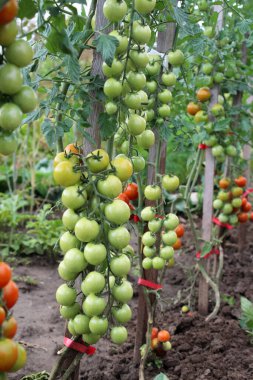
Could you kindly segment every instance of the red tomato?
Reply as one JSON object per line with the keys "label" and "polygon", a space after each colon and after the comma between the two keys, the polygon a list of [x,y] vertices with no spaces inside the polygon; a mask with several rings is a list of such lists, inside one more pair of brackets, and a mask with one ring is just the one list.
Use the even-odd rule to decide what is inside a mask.
{"label": "red tomato", "polygon": [[181,224],[180,224],[176,227],[175,231],[176,233],[178,238],[182,237],[184,235],[185,229],[184,231],[184,226]]}
{"label": "red tomato", "polygon": [[253,221],[253,212],[251,212],[249,217],[250,221]]}
{"label": "red tomato", "polygon": [[169,332],[166,330],[161,330],[158,334],[158,336],[157,337],[159,342],[164,342],[169,341],[171,337]]}
{"label": "red tomato", "polygon": [[152,329],[151,335],[151,339],[157,338],[158,332],[159,331],[158,328],[154,327]]}
{"label": "red tomato", "polygon": [[235,184],[240,187],[245,187],[247,183],[247,179],[245,178],[246,177],[240,176],[234,180]]}
{"label": "red tomato", "polygon": [[9,339],[0,338],[0,372],[4,372],[8,371],[12,368],[16,361],[18,356],[18,351],[17,344],[11,340]]}
{"label": "red tomato", "polygon": [[135,183],[132,183],[128,184],[124,192],[130,200],[136,200],[138,197],[138,185]]}
{"label": "red tomato", "polygon": [[6,313],[3,307],[0,307],[0,327],[4,321],[6,317]]}
{"label": "red tomato", "polygon": [[0,25],[3,25],[8,23],[12,21],[17,14],[18,10],[18,5],[17,0],[10,0],[1,8],[0,13]]}
{"label": "red tomato", "polygon": [[241,207],[243,212],[249,212],[251,210],[252,206],[250,202],[246,202],[246,204],[245,204]]}
{"label": "red tomato", "polygon": [[243,199],[242,197],[242,202],[241,207],[243,208],[247,203],[248,202],[246,197],[244,197]]}
{"label": "red tomato", "polygon": [[238,221],[241,223],[246,223],[248,220],[248,214],[243,212],[239,214],[238,215]]}
{"label": "red tomato", "polygon": [[16,319],[12,316],[7,320],[5,320],[2,326],[2,332],[4,337],[7,338],[12,339],[16,334],[18,326],[17,323]]}
{"label": "red tomato", "polygon": [[122,193],[116,198],[119,199],[123,201],[129,205],[129,200],[128,196],[124,193]]}
{"label": "red tomato", "polygon": [[3,262],[0,262],[0,288],[2,288],[6,286],[11,279],[12,274],[11,269],[9,265]]}
{"label": "red tomato", "polygon": [[6,305],[7,308],[9,309],[13,307],[17,301],[19,296],[19,291],[17,286],[15,282],[11,280],[3,289],[3,300]]}

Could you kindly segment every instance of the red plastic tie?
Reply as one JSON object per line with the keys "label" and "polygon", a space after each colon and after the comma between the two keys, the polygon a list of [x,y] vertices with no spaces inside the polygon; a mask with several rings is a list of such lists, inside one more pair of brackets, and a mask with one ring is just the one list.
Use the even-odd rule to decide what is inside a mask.
{"label": "red plastic tie", "polygon": [[253,193],[253,188],[250,188],[248,189],[244,192],[242,196],[245,197],[246,197],[251,193]]}
{"label": "red plastic tie", "polygon": [[138,280],[138,285],[142,285],[146,287],[153,288],[151,289],[157,290],[162,289],[162,285],[154,283],[150,281],[140,278]]}
{"label": "red plastic tie", "polygon": [[[219,249],[215,248],[214,248],[204,256],[202,258],[205,259],[209,258],[212,254],[214,254],[219,255],[220,253]],[[196,254],[196,258],[199,259],[201,259],[201,255],[201,251],[198,251]]]}
{"label": "red plastic tie", "polygon": [[79,343],[70,339],[66,337],[64,337],[64,344],[65,346],[74,350],[80,352],[84,354],[85,353],[90,356],[95,354],[96,350],[96,348],[92,346],[87,346],[83,343]]}
{"label": "red plastic tie", "polygon": [[209,147],[205,144],[202,144],[202,143],[198,145],[198,148],[202,150],[204,150],[208,148]]}
{"label": "red plastic tie", "polygon": [[220,222],[220,220],[214,217],[212,219],[213,223],[215,223],[215,224],[225,228],[229,230],[233,229],[233,226],[227,223],[224,223]]}

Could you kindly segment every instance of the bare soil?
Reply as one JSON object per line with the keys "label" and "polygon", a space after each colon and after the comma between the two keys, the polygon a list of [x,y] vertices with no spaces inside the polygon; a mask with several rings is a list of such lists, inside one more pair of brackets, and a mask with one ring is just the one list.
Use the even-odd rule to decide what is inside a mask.
{"label": "bare soil", "polygon": [[[231,238],[226,242],[225,251],[225,265],[221,293],[234,297],[235,305],[231,306],[223,302],[219,315],[213,320],[207,323],[202,316],[193,311],[188,315],[182,315],[181,310],[184,295],[180,291],[188,286],[189,272],[181,267],[194,263],[194,256],[193,247],[187,247],[180,256],[179,265],[168,271],[164,292],[165,296],[164,310],[158,314],[157,325],[161,328],[169,329],[172,334],[172,341],[173,349],[167,353],[163,360],[150,363],[146,371],[146,379],[154,379],[156,375],[162,372],[171,380],[253,380],[253,347],[247,334],[240,328],[238,319],[240,315],[240,298],[242,294],[253,301],[253,277],[252,252],[253,242],[249,244],[242,256],[237,252],[236,237]],[[27,347],[28,353],[28,362],[25,369],[8,377],[14,380],[20,380],[24,375],[45,370],[49,372],[57,358],[56,352],[62,348],[65,322],[59,317],[59,309],[55,300],[55,290],[61,282],[57,273],[57,266],[44,263],[36,263],[37,259],[33,259],[32,264],[27,266],[19,265],[14,270],[14,276],[29,276],[37,280],[38,286],[27,285],[24,281],[19,282],[20,290],[20,299],[14,309],[15,316],[19,322],[19,329],[16,340],[22,341]],[[137,286],[135,286],[135,296],[132,303],[134,314],[132,321],[128,324],[129,336],[128,342],[121,347],[117,347],[105,339],[98,343],[96,354],[92,357],[84,356],[81,365],[80,380],[135,380],[136,376],[132,373],[132,364],[136,318]],[[170,303],[172,299],[178,299],[178,304]]]}

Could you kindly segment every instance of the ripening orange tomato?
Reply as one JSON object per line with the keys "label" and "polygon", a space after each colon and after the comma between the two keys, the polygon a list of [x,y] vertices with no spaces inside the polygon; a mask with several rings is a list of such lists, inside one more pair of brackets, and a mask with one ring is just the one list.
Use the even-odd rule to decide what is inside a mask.
{"label": "ripening orange tomato", "polygon": [[68,144],[65,148],[64,150],[67,155],[71,153],[78,154],[80,153],[80,149],[75,144],[71,143],[72,144]]}
{"label": "ripening orange tomato", "polygon": [[180,224],[176,227],[175,231],[177,235],[178,238],[182,237],[184,235],[185,231],[184,226],[181,224]]}
{"label": "ripening orange tomato", "polygon": [[159,331],[159,332],[157,337],[159,342],[164,342],[169,341],[171,337],[169,332],[166,330],[163,330]]}
{"label": "ripening orange tomato", "polygon": [[203,87],[199,89],[196,94],[198,100],[202,102],[205,102],[210,99],[211,95],[211,92],[209,88],[207,87]]}
{"label": "ripening orange tomato", "polygon": [[245,187],[247,183],[247,179],[245,178],[246,177],[240,176],[234,180],[235,184],[240,187]]}
{"label": "ripening orange tomato", "polygon": [[151,339],[157,338],[158,332],[159,331],[158,328],[154,327],[152,329],[151,335]]}
{"label": "ripening orange tomato", "polygon": [[8,284],[11,279],[12,273],[10,266],[4,262],[0,262],[0,289],[4,287]]}
{"label": "ripening orange tomato", "polygon": [[200,105],[193,102],[190,102],[187,106],[187,113],[193,116],[199,111],[201,110],[201,107],[199,106]]}
{"label": "ripening orange tomato", "polygon": [[246,223],[248,220],[248,214],[244,212],[240,213],[238,215],[238,221],[241,223]]}
{"label": "ripening orange tomato", "polygon": [[181,239],[179,237],[176,242],[173,246],[174,250],[178,250],[181,249],[182,245]]}
{"label": "ripening orange tomato", "polygon": [[230,185],[231,182],[230,179],[226,178],[222,178],[219,182],[219,187],[223,189],[227,189]]}

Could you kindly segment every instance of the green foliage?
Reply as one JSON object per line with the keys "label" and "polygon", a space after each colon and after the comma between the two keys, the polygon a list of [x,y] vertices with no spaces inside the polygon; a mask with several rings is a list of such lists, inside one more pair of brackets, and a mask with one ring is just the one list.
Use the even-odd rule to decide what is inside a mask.
{"label": "green foliage", "polygon": [[241,310],[240,325],[252,338],[253,336],[253,304],[251,301],[244,297],[241,297]]}
{"label": "green foliage", "polygon": [[226,303],[230,306],[231,306],[231,307],[235,305],[235,298],[232,296],[227,295],[229,294],[221,294],[221,297],[222,301]]}
{"label": "green foliage", "polygon": [[103,60],[104,61],[110,66],[111,66],[115,53],[116,49],[119,44],[119,41],[113,36],[108,35],[104,34],[100,34],[93,42],[93,44],[96,48],[97,52],[101,53]]}
{"label": "green foliage", "polygon": [[155,380],[169,380],[169,378],[163,373],[161,373],[157,375],[154,379]]}
{"label": "green foliage", "polygon": [[44,371],[41,371],[43,372],[36,373],[29,375],[24,376],[21,380],[48,380],[50,375],[48,372]]}

